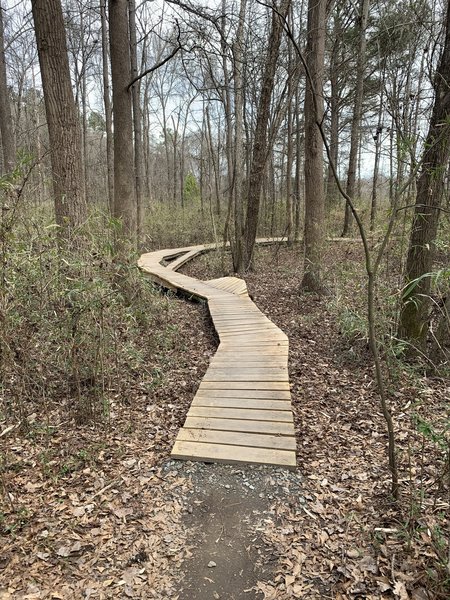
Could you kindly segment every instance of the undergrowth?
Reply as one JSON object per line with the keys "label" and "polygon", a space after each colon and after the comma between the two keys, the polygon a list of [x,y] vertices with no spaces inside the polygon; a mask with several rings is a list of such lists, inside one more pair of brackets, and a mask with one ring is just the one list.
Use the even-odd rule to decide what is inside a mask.
{"label": "undergrowth", "polygon": [[157,385],[151,369],[152,355],[169,343],[175,334],[166,324],[167,302],[137,268],[135,255],[121,265],[114,261],[112,251],[115,224],[99,213],[91,215],[83,230],[83,243],[77,252],[67,252],[58,247],[57,228],[42,215],[21,211],[9,226],[3,221],[3,237],[1,262],[2,280],[0,304],[2,328],[0,347],[0,422],[19,424],[26,429],[29,415],[37,413],[39,421],[45,421],[45,414],[56,406],[64,416],[81,423],[107,419],[113,402],[127,403],[130,385]]}

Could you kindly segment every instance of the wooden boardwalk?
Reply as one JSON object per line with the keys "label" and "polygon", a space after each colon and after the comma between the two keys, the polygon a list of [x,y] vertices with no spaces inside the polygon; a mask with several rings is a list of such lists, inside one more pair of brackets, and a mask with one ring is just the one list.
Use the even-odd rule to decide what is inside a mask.
{"label": "wooden boardwalk", "polygon": [[[200,245],[185,248],[158,251],[142,255],[137,264],[157,283],[167,288],[207,300],[211,316],[220,340],[219,346],[202,381],[172,450],[172,457],[178,459],[233,463],[250,463],[274,465],[296,468],[296,445],[291,403],[288,369],[288,337],[260,311],[249,297],[245,281],[235,277],[225,277],[208,281],[201,281],[176,272],[185,263],[200,254],[213,249],[215,245]],[[270,240],[257,240],[263,243]]]}

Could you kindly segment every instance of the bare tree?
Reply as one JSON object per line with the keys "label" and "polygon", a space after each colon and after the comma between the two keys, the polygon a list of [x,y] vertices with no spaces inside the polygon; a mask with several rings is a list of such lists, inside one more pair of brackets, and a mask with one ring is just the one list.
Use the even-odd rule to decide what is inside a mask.
{"label": "bare tree", "polygon": [[32,9],[41,73],[50,143],[56,222],[61,228],[62,237],[68,239],[73,229],[82,223],[86,217],[86,206],[84,190],[80,125],[72,91],[62,8],[59,0],[32,0]]}
{"label": "bare tree", "polygon": [[[142,119],[140,103],[140,93],[141,81],[137,79],[131,87],[132,95],[134,142],[135,187],[136,193],[137,236],[138,244],[141,240],[143,213],[143,153],[142,130]],[[129,0],[129,17],[130,39],[131,67],[131,76],[132,80],[136,79],[138,74],[137,52],[136,13],[136,7],[135,0]]]}
{"label": "bare tree", "polygon": [[[234,137],[234,165],[232,182],[228,185],[232,185],[234,202],[235,232],[235,243],[233,247],[233,262],[235,270],[238,271],[242,263],[244,248],[243,249],[244,235],[244,190],[243,186],[244,176],[244,129],[243,125],[244,93],[244,29],[247,0],[241,0],[238,25],[233,48],[234,90],[234,110],[235,114]],[[231,131],[231,121],[227,126]]]}
{"label": "bare tree", "polygon": [[323,121],[323,81],[326,23],[326,10],[327,0],[309,0],[308,11],[307,43],[305,59],[309,74],[306,83],[305,106],[305,160],[304,164],[305,180],[305,271],[302,282],[301,287],[305,289],[317,292],[323,292],[322,269],[322,261],[326,234],[325,229],[325,206],[323,172],[323,145],[321,135],[317,124]]}
{"label": "bare tree", "polygon": [[434,79],[435,101],[423,152],[421,172],[418,179],[415,207],[406,266],[405,283],[399,327],[399,337],[411,343],[413,347],[425,352],[429,325],[429,309],[435,246],[442,198],[445,187],[445,180],[450,153],[450,2],[448,0],[445,24],[445,35],[443,49]]}
{"label": "bare tree", "polygon": [[113,212],[114,190],[114,168],[112,120],[112,110],[110,92],[109,69],[108,36],[106,6],[106,0],[101,0],[100,6],[101,26],[102,52],[102,66],[103,88],[103,94],[105,114],[106,140],[106,160],[108,191],[108,203],[111,213]]}
{"label": "bare tree", "polygon": [[251,265],[256,237],[259,213],[262,184],[267,158],[267,127],[269,122],[271,99],[283,28],[283,21],[288,11],[291,0],[281,0],[280,7],[272,11],[272,17],[271,30],[268,42],[268,49],[263,74],[257,112],[251,163],[249,173],[249,182],[248,186],[246,219],[244,232],[243,259],[234,266],[237,271],[247,270]]}
{"label": "bare tree", "polygon": [[5,171],[8,172],[12,170],[16,162],[16,151],[13,127],[7,80],[4,46],[3,8],[0,2],[0,128],[3,156],[3,163]]}
{"label": "bare tree", "polygon": [[[369,6],[370,0],[360,0],[360,6],[358,19],[359,27],[359,44],[356,69],[356,84],[351,129],[350,150],[346,192],[350,198],[355,198],[356,184],[356,175],[359,144],[364,86],[364,78],[366,66],[366,32],[368,20]],[[342,237],[347,236],[350,226],[351,210],[347,201],[345,211],[344,225],[342,233]]]}
{"label": "bare tree", "polygon": [[109,0],[109,10],[111,73],[113,96],[114,144],[114,216],[122,222],[122,242],[127,240],[134,245],[136,240],[136,213],[135,190],[133,136],[132,101],[129,85],[131,81],[130,45],[128,4],[128,0]]}

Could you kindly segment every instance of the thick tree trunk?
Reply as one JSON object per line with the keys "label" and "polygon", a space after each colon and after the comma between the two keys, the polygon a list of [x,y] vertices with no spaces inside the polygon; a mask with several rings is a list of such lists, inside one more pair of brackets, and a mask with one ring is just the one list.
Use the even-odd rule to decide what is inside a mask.
{"label": "thick tree trunk", "polygon": [[72,91],[62,8],[59,0],[32,0],[32,7],[44,95],[47,121],[49,134],[56,221],[61,228],[61,237],[66,239],[70,236],[71,230],[81,224],[86,219],[86,204],[84,190],[80,125]]}
{"label": "thick tree trunk", "polygon": [[0,3],[0,130],[3,155],[3,164],[5,172],[9,172],[14,169],[16,161],[16,151],[11,110],[9,98],[4,48],[3,8]]}
{"label": "thick tree trunk", "polygon": [[[357,164],[360,135],[360,128],[362,113],[362,108],[364,85],[364,78],[366,63],[366,33],[370,0],[361,0],[360,7],[360,33],[356,72],[356,84],[354,104],[351,128],[351,135],[349,161],[346,190],[348,196],[353,199],[355,198]],[[346,202],[344,223],[342,237],[344,237],[348,234],[350,226],[351,216],[350,206]]]}
{"label": "thick tree trunk", "polygon": [[326,26],[326,8],[327,0],[309,0],[306,57],[306,61],[311,80],[307,76],[305,98],[305,157],[304,161],[305,183],[305,271],[302,282],[301,287],[310,291],[323,292],[322,272],[322,260],[326,236],[325,225],[325,209],[323,167],[323,143],[317,122],[321,122],[323,115],[323,80]]}
{"label": "thick tree trunk", "polygon": [[426,344],[429,325],[429,314],[431,283],[431,273],[433,269],[434,245],[436,239],[442,198],[445,187],[445,176],[450,154],[450,5],[448,1],[444,49],[434,78],[435,101],[427,137],[425,141],[421,172],[417,184],[416,202],[406,265],[405,292],[403,296],[399,327],[399,337],[408,341],[422,352],[426,351]]}
{"label": "thick tree trunk", "polygon": [[109,0],[110,50],[113,97],[114,143],[114,217],[121,221],[123,229],[119,238],[119,252],[121,243],[128,240],[134,246],[136,239],[136,211],[134,165],[133,136],[132,103],[131,93],[128,87],[131,80],[130,53],[130,44],[128,20],[128,0]]}
{"label": "thick tree trunk", "polygon": [[251,164],[249,174],[249,181],[244,239],[244,261],[239,270],[247,270],[251,265],[256,237],[259,213],[261,191],[267,156],[267,129],[270,113],[270,105],[283,27],[283,20],[286,16],[291,0],[282,0],[277,11],[272,11],[272,22],[268,45],[268,52],[266,57],[261,89],[258,106]]}

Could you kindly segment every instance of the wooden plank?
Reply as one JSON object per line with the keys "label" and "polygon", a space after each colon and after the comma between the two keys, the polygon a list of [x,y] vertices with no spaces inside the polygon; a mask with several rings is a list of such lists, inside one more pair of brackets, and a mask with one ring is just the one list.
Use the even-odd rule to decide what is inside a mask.
{"label": "wooden plank", "polygon": [[205,381],[203,380],[200,385],[199,390],[201,389],[205,390],[212,389],[221,390],[219,389],[252,390],[276,390],[289,391],[290,389],[289,381],[275,382],[257,382],[233,381],[223,382]]}
{"label": "wooden plank", "polygon": [[276,435],[278,436],[222,431],[212,431],[197,429],[190,429],[182,428],[177,437],[177,441],[188,441],[219,444],[224,445],[232,445],[248,447],[256,447],[277,449],[292,450],[296,450],[296,441],[294,437]]}
{"label": "wooden plank", "polygon": [[241,317],[235,317],[228,319],[224,319],[213,316],[213,321],[215,326],[232,327],[236,325],[243,325],[243,324],[251,326],[264,326],[269,324],[275,326],[268,320],[262,319],[258,319],[255,317],[249,318]]}
{"label": "wooden plank", "polygon": [[266,362],[271,366],[267,366],[261,363],[256,362],[252,363],[245,367],[241,363],[233,364],[217,365],[211,363],[207,371],[209,373],[225,374],[231,379],[236,374],[242,375],[247,373],[251,375],[259,374],[265,376],[272,374],[278,375],[283,374],[286,378],[288,374],[287,364],[276,365],[267,361]]}
{"label": "wooden plank", "polygon": [[176,441],[171,454],[173,458],[181,458],[185,460],[196,460],[220,462],[228,464],[240,463],[257,464],[262,464],[287,467],[287,468],[296,469],[296,462],[295,453],[290,451],[255,448],[245,448],[241,446],[234,446],[228,445],[224,446],[213,444]]}
{"label": "wooden plank", "polygon": [[254,421],[288,422],[292,424],[293,420],[292,412],[290,410],[286,411],[278,410],[263,410],[243,408],[202,407],[198,406],[191,406],[187,415],[189,417],[194,417],[234,419],[244,419]]}
{"label": "wooden plank", "polygon": [[283,347],[288,348],[288,342],[282,343],[276,342],[275,344],[274,340],[264,340],[235,338],[228,336],[223,337],[218,334],[220,339],[220,343],[225,345],[227,349],[235,352],[237,348],[242,349],[247,348],[251,348],[257,352],[262,351],[269,348],[273,350],[278,347]]}
{"label": "wooden plank", "polygon": [[279,331],[277,327],[270,323],[247,323],[244,321],[242,322],[236,322],[230,325],[226,325],[219,323],[214,322],[216,329],[219,330],[225,334],[234,334],[238,333],[239,334],[243,333],[247,334],[253,332],[261,337],[265,336],[266,332],[275,333]]}
{"label": "wooden plank", "polygon": [[245,370],[247,368],[281,368],[287,371],[287,361],[282,357],[255,358],[253,361],[245,358],[241,360],[237,360],[231,356],[228,358],[213,358],[210,363],[210,368],[217,369],[241,368]]}
{"label": "wooden plank", "polygon": [[220,342],[217,354],[224,355],[231,352],[235,354],[258,355],[263,355],[271,356],[269,355],[288,356],[289,348],[288,344],[279,345],[272,342],[268,344],[259,344],[247,345],[241,348],[233,345],[227,339]]}
{"label": "wooden plank", "polygon": [[288,346],[278,347],[279,346],[271,347],[251,347],[247,346],[243,349],[235,348],[222,342],[219,346],[218,350],[215,356],[227,358],[230,355],[250,357],[253,361],[253,357],[263,357],[267,358],[271,356],[281,358],[288,358]]}
{"label": "wooden plank", "polygon": [[243,349],[237,349],[233,352],[222,351],[221,344],[219,348],[215,355],[211,357],[211,361],[224,362],[247,363],[253,363],[259,360],[263,363],[277,364],[281,364],[285,366],[288,364],[288,349],[287,347],[284,352],[277,351],[270,353],[270,350],[264,349],[262,352],[253,350],[248,351],[248,346]]}
{"label": "wooden plank", "polygon": [[232,331],[230,332],[225,332],[223,336],[230,336],[234,338],[233,341],[235,344],[241,340],[246,342],[250,341],[263,342],[287,343],[287,337],[281,333],[279,329],[274,327],[269,328],[271,329],[263,330],[260,333],[258,330],[247,332],[243,332],[237,333]]}
{"label": "wooden plank", "polygon": [[263,410],[280,410],[291,411],[291,403],[289,400],[273,399],[272,400],[259,398],[225,397],[210,397],[197,395],[193,400],[191,407],[194,406],[230,408],[245,408]]}
{"label": "wooden plank", "polygon": [[247,317],[237,314],[224,319],[221,315],[213,317],[214,322],[221,325],[230,327],[237,324],[240,325],[244,324],[253,325],[271,325],[277,327],[270,320],[265,318],[256,316],[257,315]]}
{"label": "wooden plank", "polygon": [[295,435],[293,423],[276,422],[254,421],[233,419],[215,418],[191,417],[187,416],[184,426],[186,428],[214,430],[235,431],[254,433],[262,433],[274,435]]}
{"label": "wooden plank", "polygon": [[268,399],[278,401],[286,401],[291,399],[291,395],[289,390],[257,390],[253,387],[250,389],[228,389],[213,388],[209,385],[203,386],[203,388],[201,383],[200,386],[195,397],[196,399],[209,398],[224,398],[255,399]]}
{"label": "wooden plank", "polygon": [[192,250],[188,252],[185,252],[168,264],[166,268],[175,271],[180,268],[180,267],[200,254],[205,250],[197,247]]}
{"label": "wooden plank", "polygon": [[208,369],[203,379],[204,382],[225,382],[229,380],[247,382],[251,383],[256,382],[281,382],[288,381],[287,371],[278,372],[273,370],[266,369],[257,369],[240,372],[232,369],[225,371]]}

